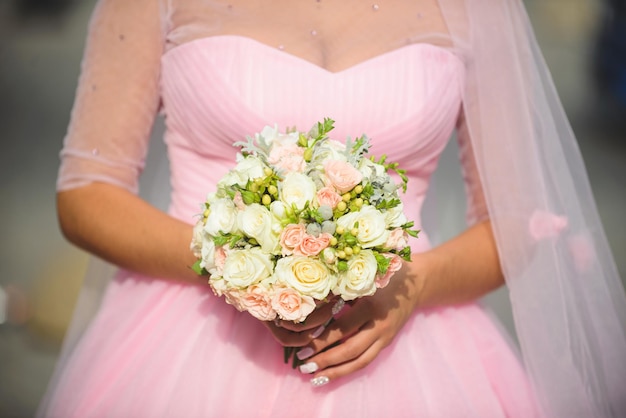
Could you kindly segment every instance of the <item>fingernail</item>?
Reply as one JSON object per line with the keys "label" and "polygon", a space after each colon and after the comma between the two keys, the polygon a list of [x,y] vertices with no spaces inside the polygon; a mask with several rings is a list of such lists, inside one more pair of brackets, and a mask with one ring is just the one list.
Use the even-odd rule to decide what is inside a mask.
{"label": "fingernail", "polygon": [[317,387],[325,385],[330,381],[328,377],[324,376],[320,376],[310,380],[310,384],[311,382],[312,386]]}
{"label": "fingernail", "polygon": [[306,347],[298,351],[297,355],[298,359],[303,360],[313,355],[314,351],[311,347]]}
{"label": "fingernail", "polygon": [[324,331],[326,327],[323,325],[319,327],[311,334],[311,338],[315,339],[316,338],[320,336]]}
{"label": "fingernail", "polygon": [[310,363],[306,363],[299,366],[301,373],[305,373],[308,374],[313,373],[318,370],[318,365],[314,362],[308,362]]}
{"label": "fingernail", "polygon": [[332,315],[336,315],[337,314],[342,310],[345,305],[345,301],[341,298],[337,300],[337,301],[334,305],[331,310],[332,311]]}

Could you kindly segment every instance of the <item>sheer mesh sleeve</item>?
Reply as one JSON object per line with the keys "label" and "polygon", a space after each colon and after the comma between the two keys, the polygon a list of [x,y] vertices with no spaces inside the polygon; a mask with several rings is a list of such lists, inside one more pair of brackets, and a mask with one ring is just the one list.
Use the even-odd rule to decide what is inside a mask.
{"label": "sheer mesh sleeve", "polygon": [[160,13],[160,5],[157,0],[101,0],[96,7],[92,16],[74,105],[68,130],[61,155],[61,165],[57,185],[59,191],[75,188],[94,182],[104,182],[120,186],[132,192],[137,193],[138,177],[143,168],[149,135],[159,104],[160,59],[163,49],[163,34]]}
{"label": "sheer mesh sleeve", "polygon": [[462,172],[467,200],[467,206],[466,221],[469,226],[489,218],[488,211],[477,165],[466,119],[464,112],[461,112],[457,126],[457,135]]}

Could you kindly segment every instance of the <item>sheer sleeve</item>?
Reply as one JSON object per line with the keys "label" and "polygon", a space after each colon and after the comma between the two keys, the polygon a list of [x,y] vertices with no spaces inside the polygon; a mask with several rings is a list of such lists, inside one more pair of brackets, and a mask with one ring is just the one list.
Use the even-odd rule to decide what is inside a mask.
{"label": "sheer sleeve", "polygon": [[101,0],[96,7],[92,16],[74,105],[68,130],[61,155],[61,164],[57,185],[59,191],[75,188],[94,182],[104,182],[116,185],[136,193],[138,186],[138,177],[143,168],[150,131],[159,105],[160,58],[163,50],[163,34],[159,0]]}
{"label": "sheer sleeve", "polygon": [[466,224],[472,225],[489,218],[488,210],[486,204],[482,185],[477,165],[466,119],[464,112],[462,110],[457,125],[457,137],[459,149],[459,157],[461,162],[463,178],[467,200]]}

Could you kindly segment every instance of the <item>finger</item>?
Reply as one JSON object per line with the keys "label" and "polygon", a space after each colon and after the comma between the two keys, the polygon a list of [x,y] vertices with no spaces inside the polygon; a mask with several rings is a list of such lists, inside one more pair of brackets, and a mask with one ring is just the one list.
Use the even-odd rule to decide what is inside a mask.
{"label": "finger", "polygon": [[282,345],[288,347],[301,347],[307,345],[312,339],[308,333],[299,333],[288,330],[284,328],[278,327],[272,322],[267,321],[263,323],[271,332],[276,341]]}
{"label": "finger", "polygon": [[297,357],[301,360],[305,360],[333,345],[345,339],[354,334],[366,325],[366,321],[365,316],[360,314],[358,308],[347,312],[339,318],[329,324],[321,335],[314,339],[305,347],[298,352]]}
{"label": "finger", "polygon": [[353,361],[358,358],[375,343],[378,341],[378,333],[368,330],[363,327],[361,331],[353,335],[341,343],[306,359],[305,366],[300,370],[305,373],[331,368],[349,362]]}
{"label": "finger", "polygon": [[384,345],[381,341],[377,340],[374,344],[370,345],[361,355],[347,362],[339,364],[339,365],[323,369],[315,374],[310,381],[313,386],[322,386],[364,368],[373,361],[384,347]]}

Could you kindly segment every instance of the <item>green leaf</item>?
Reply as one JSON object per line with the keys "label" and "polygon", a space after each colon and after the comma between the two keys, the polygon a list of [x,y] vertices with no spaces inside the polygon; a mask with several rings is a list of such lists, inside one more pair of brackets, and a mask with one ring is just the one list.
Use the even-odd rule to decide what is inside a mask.
{"label": "green leaf", "polygon": [[246,205],[250,205],[254,203],[260,203],[260,197],[258,193],[250,192],[252,191],[245,190],[241,189],[243,190],[240,190],[242,197],[243,200]]}
{"label": "green leaf", "polygon": [[208,275],[208,271],[202,267],[200,267],[201,260],[197,260],[191,267],[192,270],[198,275]]}
{"label": "green leaf", "polygon": [[382,274],[386,273],[388,269],[390,264],[390,261],[391,260],[379,253],[374,253],[377,262],[378,268],[378,272]]}

